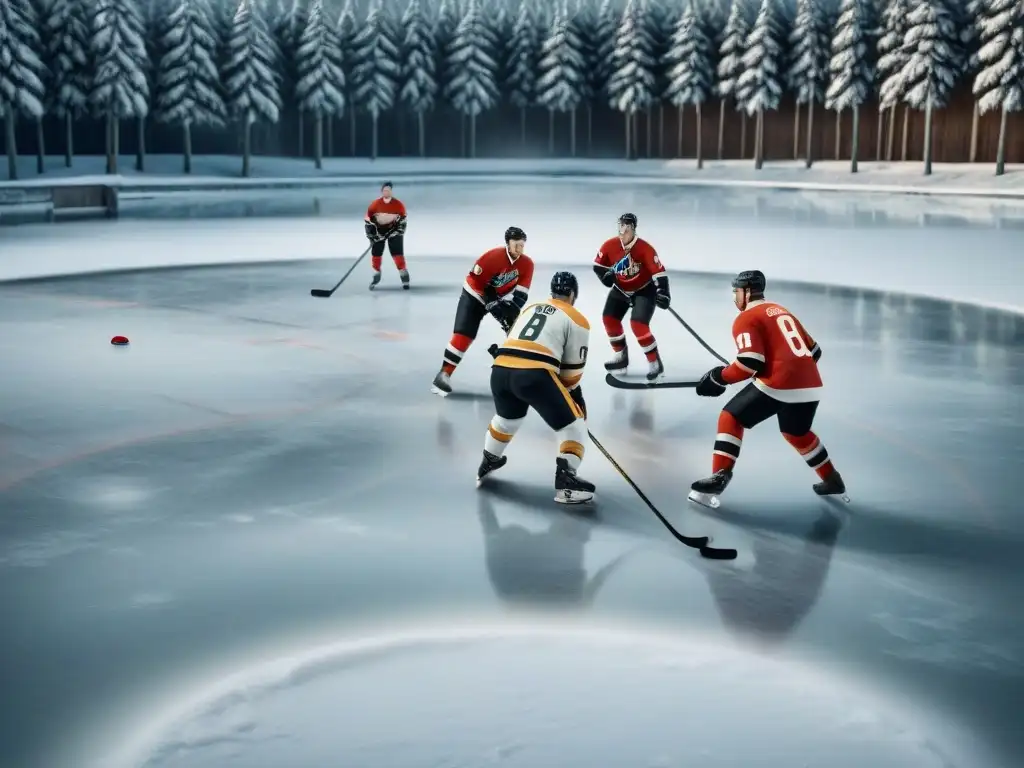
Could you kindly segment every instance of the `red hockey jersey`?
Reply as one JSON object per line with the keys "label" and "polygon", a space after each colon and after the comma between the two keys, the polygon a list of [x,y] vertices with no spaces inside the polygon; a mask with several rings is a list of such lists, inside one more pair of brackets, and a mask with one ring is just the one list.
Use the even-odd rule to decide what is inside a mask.
{"label": "red hockey jersey", "polygon": [[371,201],[368,207],[364,221],[386,226],[392,223],[398,218],[407,216],[407,212],[403,203],[398,199],[393,197],[386,201],[381,196]]}
{"label": "red hockey jersey", "polygon": [[628,258],[624,269],[616,273],[616,286],[626,294],[629,295],[641,289],[653,280],[667,275],[654,248],[643,239],[636,237],[625,246],[617,236],[607,240],[598,250],[594,264],[611,270],[622,260]]}
{"label": "red hockey jersey", "polygon": [[487,251],[478,258],[471,269],[464,283],[464,289],[483,303],[486,286],[491,286],[500,298],[514,292],[518,295],[514,297],[520,306],[524,305],[529,293],[534,272],[534,263],[528,255],[524,254],[514,259],[505,247],[497,247]]}

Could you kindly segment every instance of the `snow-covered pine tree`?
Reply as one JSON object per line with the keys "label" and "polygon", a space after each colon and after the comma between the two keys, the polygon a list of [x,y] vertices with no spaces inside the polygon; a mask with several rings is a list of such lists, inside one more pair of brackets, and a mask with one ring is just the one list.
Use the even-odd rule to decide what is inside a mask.
{"label": "snow-covered pine tree", "polygon": [[859,108],[866,100],[873,82],[873,64],[869,56],[869,44],[872,31],[875,27],[870,0],[842,0],[839,16],[832,40],[832,53],[829,65],[830,80],[825,99],[825,108],[836,111],[836,154],[838,159],[840,144],[841,113],[847,109],[852,110],[853,120],[851,158],[851,172],[858,172]]}
{"label": "snow-covered pine tree", "polygon": [[625,118],[625,155],[627,159],[635,158],[637,149],[636,132],[637,114],[650,106],[654,100],[655,77],[654,73],[655,61],[652,52],[652,41],[643,23],[640,0],[627,0],[615,37],[615,45],[612,57],[612,68],[607,89],[611,108],[623,114]]}
{"label": "snow-covered pine tree", "polygon": [[[889,117],[887,137],[886,158],[890,162],[893,158],[896,112],[903,95],[902,89],[904,85],[902,72],[909,56],[905,42],[910,0],[886,0],[881,15],[880,35],[877,45],[878,60],[877,67],[877,78],[880,83],[879,96],[879,120],[887,109]],[[909,108],[905,106],[903,124],[902,160],[906,161],[909,123]]]}
{"label": "snow-covered pine tree", "polygon": [[[955,6],[962,11],[961,17],[958,21],[957,25],[961,32],[960,41],[963,65],[961,75],[973,80],[980,67],[979,53],[981,42],[984,0],[969,0],[964,6]],[[969,154],[969,162],[976,162],[978,146],[978,134],[981,111],[979,102],[975,100],[972,118],[971,134]]]}
{"label": "snow-covered pine tree", "polygon": [[399,73],[399,53],[397,42],[392,37],[392,28],[388,21],[380,0],[372,0],[363,24],[353,41],[353,57],[354,65],[352,70],[354,102],[371,116],[371,159],[377,159],[379,134],[378,127],[380,115],[394,106],[396,98]]}
{"label": "snow-covered pine tree", "polygon": [[448,106],[450,106],[450,82],[455,73],[449,70],[449,61],[453,39],[461,16],[457,0],[439,0],[436,7],[433,21],[436,52],[436,61],[435,68],[439,86],[439,90]]}
{"label": "snow-covered pine tree", "polygon": [[150,93],[148,77],[149,61],[143,36],[142,21],[133,0],[94,0],[90,45],[95,70],[89,102],[94,112],[105,117],[107,128],[107,173],[118,173],[117,164],[120,147],[120,121],[126,119],[142,119],[148,115]]}
{"label": "snow-covered pine tree", "polygon": [[614,67],[614,55],[618,24],[621,19],[621,14],[614,0],[600,0],[600,5],[597,11],[592,37],[593,41],[588,62],[588,69],[591,75],[591,88],[596,98],[610,98],[608,87]]}
{"label": "snow-covered pine tree", "polygon": [[593,115],[594,101],[600,90],[596,88],[592,73],[589,68],[599,44],[596,35],[598,24],[598,8],[592,0],[576,0],[570,7],[569,22],[579,43],[579,50],[582,61],[582,78],[579,91],[582,105],[585,110],[587,155],[591,152],[593,136]]}
{"label": "snow-covered pine tree", "polygon": [[554,15],[551,27],[541,47],[540,60],[538,64],[537,103],[549,111],[549,154],[554,155],[555,147],[554,136],[556,112],[568,112],[570,116],[570,155],[575,157],[576,131],[576,111],[580,105],[584,78],[583,68],[585,64],[582,54],[580,41],[570,20],[567,3],[563,3]]}
{"label": "snow-covered pine tree", "polygon": [[[671,35],[678,17],[674,3],[663,0],[643,0],[641,18],[651,40],[651,54],[655,64],[652,69],[655,78],[654,91],[655,96],[646,111],[646,154],[648,158],[654,156],[653,125],[657,123],[657,157],[664,157],[665,133],[665,101],[658,96],[665,93],[668,85],[667,73],[662,65],[669,47]],[[655,106],[658,112],[655,117]]]}
{"label": "snow-covered pine tree", "polygon": [[791,48],[791,63],[788,73],[789,88],[794,92],[796,101],[794,131],[794,158],[799,158],[800,106],[807,104],[807,125],[805,159],[806,168],[811,168],[813,160],[814,105],[824,98],[824,87],[827,79],[830,47],[828,19],[822,5],[822,0],[798,0],[796,17],[789,40]]}
{"label": "snow-covered pine tree", "polygon": [[1002,175],[1005,170],[1005,144],[1008,113],[1021,111],[1024,107],[1024,4],[1019,0],[984,0],[979,9],[980,47],[978,51],[978,64],[980,68],[973,83],[973,92],[978,101],[980,111],[984,113],[998,108],[1001,114],[996,166],[996,175]]}
{"label": "snow-covered pine tree", "polygon": [[43,127],[43,118],[49,107],[49,88],[50,76],[44,61],[45,51],[38,32],[42,27],[39,11],[33,0],[5,0],[13,9],[13,18],[17,20],[14,29],[14,37],[18,39],[22,66],[32,70],[32,76],[24,81],[22,87],[24,93],[17,113],[34,121],[36,131],[36,159],[37,173],[42,174],[45,169],[45,145]]}
{"label": "snow-covered pine tree", "polygon": [[[737,83],[743,67],[742,57],[746,49],[746,42],[750,29],[748,21],[748,6],[746,0],[733,0],[730,9],[719,50],[720,56],[717,69],[718,80],[717,89],[720,100],[720,113],[718,131],[718,160],[724,157],[724,128],[727,102],[732,98],[736,103],[737,109],[741,110],[737,90]],[[741,113],[744,129],[741,144],[741,157],[745,152],[745,113]]]}
{"label": "snow-covered pine tree", "polygon": [[930,176],[932,167],[932,126],[934,109],[944,107],[956,80],[961,64],[958,58],[959,35],[947,0],[919,0],[909,13],[906,40],[908,59],[901,72],[903,100],[914,109],[925,111],[924,174]]}
{"label": "snow-covered pine tree", "polygon": [[421,157],[425,157],[425,114],[433,109],[437,100],[438,86],[436,71],[436,52],[433,32],[424,14],[420,0],[411,0],[402,18],[402,26],[405,32],[403,48],[403,62],[399,98],[402,104],[416,115],[418,152]]}
{"label": "snow-covered pine tree", "polygon": [[72,167],[74,153],[74,121],[86,112],[90,87],[87,75],[89,63],[87,54],[89,35],[85,6],[82,0],[55,0],[48,8],[42,27],[44,37],[48,42],[48,52],[52,90],[52,104],[55,115],[64,120],[65,136],[65,166]]}
{"label": "snow-covered pine tree", "polygon": [[451,45],[448,61],[448,72],[453,73],[447,85],[450,102],[457,111],[470,120],[469,157],[476,157],[476,119],[482,113],[494,107],[498,96],[498,89],[496,84],[497,64],[491,54],[494,47],[490,29],[483,22],[477,0],[468,0],[465,12],[456,29]]}
{"label": "snow-covered pine tree", "polygon": [[[354,157],[357,149],[357,105],[355,101],[354,86],[355,38],[358,31],[358,24],[355,12],[354,0],[345,0],[340,12],[337,29],[346,86],[345,92],[348,116],[349,132],[349,154]],[[332,131],[328,130],[328,154],[332,154]],[[333,122],[328,118],[328,125]]]}
{"label": "snow-covered pine tree", "polygon": [[187,174],[192,172],[192,151],[191,130],[193,125],[224,126],[226,119],[226,109],[221,91],[220,75],[217,65],[218,42],[215,24],[207,0],[175,0],[165,21],[161,44],[162,53],[156,68],[157,98],[154,106],[155,118],[160,122],[181,126],[183,142],[183,171]]}
{"label": "snow-covered pine tree", "polygon": [[297,153],[299,157],[305,157],[305,114],[298,107],[298,96],[296,89],[299,76],[298,69],[298,54],[299,38],[306,24],[306,14],[305,3],[300,0],[263,0],[262,12],[274,49],[275,69],[278,75],[283,115],[276,125],[277,129],[271,137],[271,151],[275,154],[284,153],[287,140],[283,129],[291,116],[291,109],[295,108],[295,116]]}
{"label": "snow-covered pine tree", "polygon": [[689,104],[694,105],[696,112],[696,156],[698,169],[703,168],[702,133],[702,106],[712,95],[714,86],[713,45],[694,9],[694,5],[690,2],[676,24],[664,62],[668,81],[665,97],[678,111],[677,155],[683,157],[683,141],[684,107]]}
{"label": "snow-covered pine tree", "polygon": [[313,0],[306,15],[305,26],[299,35],[296,53],[297,80],[295,88],[300,113],[309,113],[314,118],[314,157],[316,169],[321,169],[323,162],[323,134],[324,120],[329,116],[341,116],[346,106],[344,91],[345,81],[341,58],[342,54],[336,30],[324,17],[323,0]]}
{"label": "snow-covered pine tree", "polygon": [[524,149],[527,141],[527,110],[536,103],[536,65],[539,51],[536,19],[533,0],[520,0],[517,10],[511,38],[508,48],[508,56],[505,62],[505,90],[512,105],[519,109],[521,142]]}
{"label": "snow-covered pine tree", "polygon": [[31,41],[31,29],[15,4],[7,0],[0,0],[0,117],[4,118],[9,180],[18,179],[17,160],[18,155],[15,130],[18,114],[34,116],[43,114],[44,106],[38,95],[43,89],[43,84],[39,77],[42,63],[36,51],[25,40]]}
{"label": "snow-covered pine tree", "polygon": [[764,153],[763,129],[765,110],[778,110],[783,90],[781,67],[782,61],[781,30],[775,0],[762,0],[758,15],[747,41],[747,47],[742,58],[743,70],[737,82],[737,90],[743,94],[743,106],[747,113],[756,116],[755,135],[755,168],[759,170],[763,167]]}
{"label": "snow-covered pine tree", "polygon": [[252,125],[257,122],[277,123],[280,117],[281,104],[275,47],[259,5],[250,0],[241,0],[234,17],[228,41],[228,59],[223,80],[227,97],[226,102],[229,114],[241,124],[243,148],[242,176],[249,176],[251,171],[252,140]]}

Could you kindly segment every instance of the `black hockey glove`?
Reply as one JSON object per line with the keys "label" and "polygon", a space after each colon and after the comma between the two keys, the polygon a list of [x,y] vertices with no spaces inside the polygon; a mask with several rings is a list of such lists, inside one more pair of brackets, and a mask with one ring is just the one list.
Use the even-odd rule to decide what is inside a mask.
{"label": "black hockey glove", "polygon": [[582,411],[584,420],[587,420],[587,406],[583,395],[581,386],[577,386],[575,389],[569,390],[571,396],[573,400],[580,409]]}
{"label": "black hockey glove", "polygon": [[594,265],[594,270],[600,281],[607,287],[612,287],[615,283],[615,276],[611,269],[598,265]]}
{"label": "black hockey glove", "polygon": [[403,216],[397,219],[388,235],[390,237],[404,236],[407,224],[407,218]]}
{"label": "black hockey glove", "polygon": [[819,345],[816,342],[811,351],[812,353],[812,359],[817,363],[820,359],[822,355],[822,351]]}
{"label": "black hockey glove", "polygon": [[671,300],[668,281],[667,277],[659,277],[656,282],[657,294],[656,292],[655,303],[661,309],[666,310],[670,307]]}
{"label": "black hockey glove", "polygon": [[698,396],[711,397],[717,397],[723,394],[727,388],[726,384],[722,380],[721,376],[725,366],[719,366],[710,370],[702,376],[695,390]]}
{"label": "black hockey glove", "polygon": [[497,343],[492,343],[488,348],[488,352],[492,358],[497,358],[499,351],[499,347]]}
{"label": "black hockey glove", "polygon": [[366,221],[364,224],[364,231],[367,238],[371,243],[377,242],[379,238],[379,234],[378,229],[375,223],[371,221]]}

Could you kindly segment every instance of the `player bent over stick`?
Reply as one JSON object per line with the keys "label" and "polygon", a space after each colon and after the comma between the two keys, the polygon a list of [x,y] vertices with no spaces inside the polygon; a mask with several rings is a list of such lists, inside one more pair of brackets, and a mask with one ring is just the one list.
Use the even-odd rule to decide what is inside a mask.
{"label": "player bent over stick", "polygon": [[586,408],[580,384],[589,346],[589,322],[573,305],[578,295],[578,281],[571,272],[558,272],[551,281],[551,298],[525,308],[513,326],[507,338],[497,350],[491,374],[491,388],[496,410],[485,437],[483,459],[477,474],[478,487],[485,476],[506,464],[504,452],[523,422],[530,408],[534,409],[555,432],[560,441],[555,474],[556,502],[568,504],[586,503],[593,499],[595,486],[576,474],[584,456],[587,433],[585,422]]}
{"label": "player bent over stick", "polygon": [[375,199],[369,204],[364,220],[364,231],[371,244],[371,263],[373,274],[369,289],[374,290],[381,280],[381,268],[384,249],[386,244],[395,266],[398,270],[403,289],[410,290],[410,279],[404,255],[404,238],[407,222],[407,212],[403,203],[392,195],[393,182],[385,181],[381,188],[381,197]]}
{"label": "player bent over stick", "polygon": [[811,429],[822,390],[822,382],[817,363],[821,356],[821,349],[794,315],[778,304],[765,300],[766,278],[760,271],[743,271],[732,282],[734,302],[740,313],[734,321],[732,329],[737,349],[736,360],[727,367],[719,366],[707,372],[696,388],[697,395],[716,397],[724,393],[728,385],[753,379],[726,404],[719,417],[717,434],[714,445],[711,477],[693,482],[689,499],[714,509],[719,506],[718,496],[728,487],[741,448],[744,431],[775,415],[784,437],[822,480],[812,488],[820,496],[841,495],[846,502],[844,481],[832,463],[824,445]]}
{"label": "player bent over stick", "polygon": [[664,368],[650,325],[656,306],[665,310],[671,305],[668,277],[657,253],[649,243],[637,236],[637,217],[631,213],[623,213],[618,220],[619,234],[603,243],[595,258],[594,271],[604,285],[610,288],[603,312],[603,323],[614,353],[613,358],[604,365],[608,371],[624,371],[630,364],[622,320],[631,308],[630,324],[631,329],[649,364],[648,381],[655,382],[664,374]]}
{"label": "player bent over stick", "polygon": [[489,313],[497,320],[507,334],[527,301],[534,271],[534,262],[524,252],[527,236],[519,227],[509,227],[505,232],[505,246],[488,250],[477,259],[466,278],[457,308],[452,337],[444,353],[442,367],[433,380],[432,392],[443,397],[452,392],[450,378],[475,339],[482,320]]}

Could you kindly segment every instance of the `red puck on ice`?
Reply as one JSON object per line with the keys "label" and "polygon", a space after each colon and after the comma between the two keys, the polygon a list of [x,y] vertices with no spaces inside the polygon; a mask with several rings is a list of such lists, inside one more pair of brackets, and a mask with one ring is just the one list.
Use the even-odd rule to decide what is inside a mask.
{"label": "red puck on ice", "polygon": [[120,335],[115,335],[111,340],[111,345],[121,346],[128,345],[129,341],[127,337]]}

